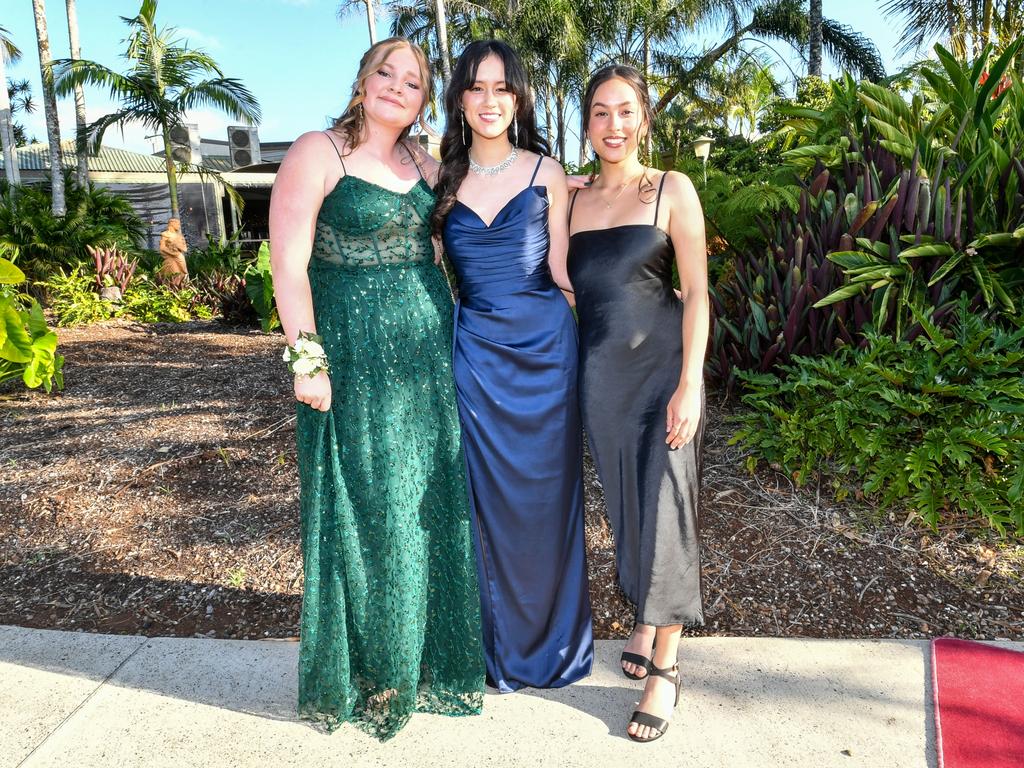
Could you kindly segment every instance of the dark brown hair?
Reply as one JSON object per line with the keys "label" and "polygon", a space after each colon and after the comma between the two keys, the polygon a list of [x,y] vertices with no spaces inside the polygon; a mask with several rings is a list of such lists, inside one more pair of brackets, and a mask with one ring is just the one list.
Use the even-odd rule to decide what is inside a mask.
{"label": "dark brown hair", "polygon": [[[588,129],[592,104],[597,90],[603,84],[614,79],[621,79],[635,91],[643,119],[637,129],[637,147],[652,129],[655,118],[651,104],[648,85],[642,74],[634,67],[622,64],[611,64],[603,67],[593,74],[586,87],[581,110],[582,136],[589,137]],[[647,176],[647,168],[645,167],[643,179],[638,190],[643,197],[645,190],[653,189],[653,183]],[[593,170],[591,174],[591,182],[596,177],[599,160],[595,150]]]}

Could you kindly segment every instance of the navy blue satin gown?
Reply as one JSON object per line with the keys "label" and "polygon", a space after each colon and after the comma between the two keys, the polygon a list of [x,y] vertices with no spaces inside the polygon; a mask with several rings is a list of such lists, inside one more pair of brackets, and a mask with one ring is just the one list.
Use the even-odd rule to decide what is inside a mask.
{"label": "navy blue satin gown", "polygon": [[582,494],[582,440],[578,398],[576,325],[568,305],[553,282],[547,264],[549,242],[547,188],[531,184],[511,198],[489,226],[468,206],[458,201],[447,218],[442,237],[458,279],[453,362],[477,552],[488,684],[505,693],[527,686],[542,688],[565,686],[590,674],[593,656],[591,613],[586,572]]}

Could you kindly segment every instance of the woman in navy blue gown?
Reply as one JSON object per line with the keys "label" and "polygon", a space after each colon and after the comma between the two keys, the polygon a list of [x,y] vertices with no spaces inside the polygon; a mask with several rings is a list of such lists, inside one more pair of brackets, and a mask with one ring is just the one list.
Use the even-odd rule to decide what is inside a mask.
{"label": "woman in navy blue gown", "polygon": [[505,693],[523,687],[561,687],[589,675],[593,654],[591,615],[585,561],[582,495],[582,441],[577,390],[577,335],[569,305],[557,286],[569,284],[564,270],[567,244],[565,175],[537,131],[533,103],[525,71],[511,47],[494,40],[473,42],[461,53],[445,96],[447,122],[432,227],[441,238],[458,280],[453,362],[476,541],[488,683]]}

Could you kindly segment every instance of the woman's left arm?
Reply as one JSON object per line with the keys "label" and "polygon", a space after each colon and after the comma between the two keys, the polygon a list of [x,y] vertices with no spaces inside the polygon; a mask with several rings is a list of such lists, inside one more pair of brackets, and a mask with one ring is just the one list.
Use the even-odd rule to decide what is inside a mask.
{"label": "woman's left arm", "polygon": [[546,185],[549,202],[548,218],[550,241],[548,262],[553,281],[562,291],[570,305],[574,304],[572,288],[567,272],[566,261],[568,245],[568,234],[567,211],[568,189],[566,185],[566,176],[560,165],[553,158],[544,158],[539,180]]}
{"label": "woman's left arm", "polygon": [[697,432],[701,416],[703,368],[709,333],[709,303],[707,279],[707,262],[704,217],[696,190],[688,176],[670,171],[665,183],[663,199],[669,202],[669,234],[673,245],[680,282],[680,297],[684,303],[682,324],[683,361],[679,384],[669,403],[666,416],[666,442],[674,449],[689,442]]}

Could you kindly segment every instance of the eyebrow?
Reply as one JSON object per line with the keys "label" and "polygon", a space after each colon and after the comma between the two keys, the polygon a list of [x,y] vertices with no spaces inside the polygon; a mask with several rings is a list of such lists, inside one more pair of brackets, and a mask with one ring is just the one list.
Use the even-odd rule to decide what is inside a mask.
{"label": "eyebrow", "polygon": [[492,82],[497,85],[508,85],[507,81],[504,80],[488,81],[477,78],[471,83],[474,85],[483,83]]}
{"label": "eyebrow", "polygon": [[[403,76],[406,77],[413,77],[418,80],[420,79],[420,73],[416,71],[412,70],[407,70]],[[395,67],[389,63],[385,61],[380,64],[378,68],[386,68],[392,71],[397,71]]]}
{"label": "eyebrow", "polygon": [[629,105],[633,105],[635,102],[631,100],[627,100],[613,105],[608,105],[601,102],[594,102],[591,108],[601,106],[599,107],[620,106]]}

